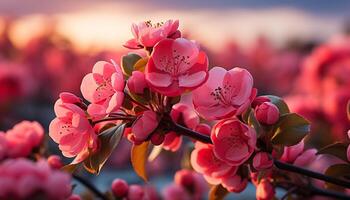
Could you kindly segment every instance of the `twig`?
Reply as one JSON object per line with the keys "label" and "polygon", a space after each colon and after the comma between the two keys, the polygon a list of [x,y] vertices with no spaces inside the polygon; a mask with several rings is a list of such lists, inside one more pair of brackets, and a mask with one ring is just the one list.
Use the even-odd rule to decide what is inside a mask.
{"label": "twig", "polygon": [[96,195],[98,197],[103,200],[108,200],[108,198],[93,185],[90,182],[79,176],[74,174],[72,174],[72,177],[77,181],[83,185]]}

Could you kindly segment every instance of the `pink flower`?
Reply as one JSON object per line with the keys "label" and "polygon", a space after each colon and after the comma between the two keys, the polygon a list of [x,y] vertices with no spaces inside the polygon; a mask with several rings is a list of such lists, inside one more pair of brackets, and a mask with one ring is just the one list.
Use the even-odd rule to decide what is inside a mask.
{"label": "pink flower", "polygon": [[57,170],[52,170],[47,163],[43,160],[39,161],[36,163],[32,162],[32,161],[20,158],[21,159],[11,159],[7,160],[0,164],[0,185],[3,187],[0,187],[0,199],[16,199],[21,200],[41,198],[44,199],[60,200],[64,200],[70,196],[71,192],[70,176],[67,174]]}
{"label": "pink flower", "polygon": [[197,125],[195,129],[195,131],[205,135],[210,136],[211,131],[211,127],[207,124],[203,123],[201,123]]}
{"label": "pink flower", "polygon": [[228,191],[238,193],[242,192],[246,187],[248,183],[248,180],[245,178],[240,177],[242,176],[236,175],[231,175],[233,176],[229,176],[222,179],[222,186],[225,187]]}
{"label": "pink flower", "polygon": [[199,117],[195,111],[189,105],[182,103],[178,103],[174,105],[173,105],[170,115],[173,121],[180,124],[185,126],[191,129],[195,129],[196,127],[199,123]]}
{"label": "pink flower", "polygon": [[88,107],[88,113],[94,116],[103,116],[107,113],[115,111],[119,109],[123,102],[124,96],[124,79],[122,71],[120,67],[114,63],[113,64],[103,61],[98,61],[94,66],[91,73],[87,74],[83,79],[81,85],[81,91],[83,96],[87,100],[92,103]]}
{"label": "pink flower", "polygon": [[269,125],[275,124],[278,121],[279,117],[279,109],[273,104],[269,102],[264,102],[255,108],[255,115],[258,121],[261,123]]}
{"label": "pink flower", "polygon": [[62,162],[60,157],[56,155],[52,155],[48,157],[47,160],[47,161],[51,168],[55,169],[59,169],[63,167],[65,165]]}
{"label": "pink flower", "polygon": [[56,101],[54,108],[57,117],[50,123],[49,132],[50,137],[57,143],[64,156],[69,157],[76,157],[73,161],[73,163],[78,163],[84,160],[89,154],[89,152],[97,150],[97,136],[94,131],[88,120],[84,110],[79,107],[71,102],[61,98]]}
{"label": "pink flower", "polygon": [[208,120],[214,120],[221,119],[229,117],[233,115],[238,115],[242,113],[249,105],[256,96],[256,89],[253,89],[253,78],[247,70],[239,68],[234,68],[228,71],[223,68],[219,67],[213,67],[209,72],[209,77],[207,81],[200,87],[193,91],[193,102],[195,108],[201,116]]}
{"label": "pink flower", "polygon": [[208,60],[206,54],[202,51],[200,51],[197,45],[193,42],[183,38],[179,38],[174,40],[170,39],[164,39],[155,46],[147,65],[145,69],[145,75],[151,89],[164,95],[169,96],[177,96],[181,94],[186,90],[192,90],[198,87],[206,81],[208,74]]}
{"label": "pink flower", "polygon": [[164,149],[170,151],[174,152],[178,150],[181,146],[182,142],[182,137],[175,132],[171,131],[165,135],[165,138],[163,144],[162,144]]}
{"label": "pink flower", "polygon": [[111,188],[113,193],[116,197],[123,198],[121,197],[126,197],[128,193],[129,187],[126,181],[125,181],[121,179],[115,179],[112,183]]}
{"label": "pink flower", "polygon": [[210,183],[211,184],[217,184],[221,183],[222,179],[223,178],[235,174],[237,170],[237,167],[228,165],[227,163],[221,160],[216,157],[213,150],[213,146],[201,143],[196,142],[195,149],[192,151],[191,156],[191,164],[194,169],[199,173],[203,174],[206,181]]}
{"label": "pink flower", "polygon": [[273,163],[273,161],[270,157],[268,153],[264,152],[259,152],[254,156],[253,161],[253,167],[257,170],[264,170],[272,167]]}
{"label": "pink flower", "polygon": [[227,119],[219,122],[214,126],[211,135],[211,139],[213,142],[213,147],[215,155],[220,159],[234,166],[238,166],[245,162],[251,156],[254,151],[256,143],[257,137],[256,139],[256,134],[254,129],[241,122],[237,119]]}
{"label": "pink flower", "polygon": [[3,134],[5,133],[0,131],[0,161],[2,160],[7,156],[8,146],[5,134]]}
{"label": "pink flower", "polygon": [[79,195],[73,194],[66,200],[81,200],[81,197]]}
{"label": "pink flower", "polygon": [[181,186],[177,184],[172,184],[168,186],[167,186],[163,189],[162,194],[164,200],[191,200],[191,197],[185,189]]}
{"label": "pink flower", "polygon": [[28,156],[31,152],[33,148],[37,147],[42,143],[44,136],[44,130],[41,125],[37,122],[22,121],[14,126],[14,127],[6,132],[6,137],[8,148],[8,156],[12,158],[20,157],[24,157]]}
{"label": "pink flower", "polygon": [[296,160],[299,155],[303,152],[304,148],[304,142],[302,139],[302,141],[295,145],[287,147],[284,147],[284,150],[282,155],[281,160],[285,162],[292,163]]}
{"label": "pink flower", "polygon": [[203,198],[203,194],[205,193],[207,188],[207,184],[201,175],[191,170],[183,169],[178,171],[177,171],[174,177],[174,182],[179,185],[185,188],[186,190],[191,192],[192,199],[197,200],[199,200]]}
{"label": "pink flower", "polygon": [[146,111],[136,120],[132,126],[132,132],[134,135],[136,141],[145,141],[150,135],[157,127],[159,122],[158,123],[158,118],[157,114],[153,111],[147,110],[149,111]]}
{"label": "pink flower", "polygon": [[137,185],[130,185],[129,188],[129,190],[127,198],[129,200],[141,200],[143,199],[145,195],[145,191],[144,190],[141,186]]}
{"label": "pink flower", "polygon": [[162,23],[152,24],[151,21],[141,22],[138,24],[133,24],[131,28],[132,33],[134,37],[135,38],[128,40],[124,46],[127,48],[134,49],[139,49],[145,47],[152,47],[158,43],[160,41],[166,38],[175,38],[180,37],[181,33],[177,30],[179,26],[179,21],[177,20],[168,20],[164,23]]}
{"label": "pink flower", "polygon": [[262,180],[261,180],[257,187],[256,194],[256,199],[259,200],[270,200],[274,198],[275,194],[275,189],[272,185],[269,180],[265,179],[264,179]]}
{"label": "pink flower", "polygon": [[316,160],[316,156],[317,150],[315,149],[309,149],[305,151],[300,155],[297,158],[294,162],[293,164],[297,166],[304,167],[306,167],[310,165]]}
{"label": "pink flower", "polygon": [[131,76],[129,78],[127,82],[127,85],[130,91],[130,92],[138,94],[142,94],[144,93],[144,89],[147,88],[147,82],[146,82],[144,73],[143,73],[139,71],[133,71]]}

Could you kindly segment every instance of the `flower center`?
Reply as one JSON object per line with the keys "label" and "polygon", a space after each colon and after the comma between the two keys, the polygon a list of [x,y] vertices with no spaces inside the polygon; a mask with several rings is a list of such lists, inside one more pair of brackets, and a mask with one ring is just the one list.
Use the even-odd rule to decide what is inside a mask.
{"label": "flower center", "polygon": [[182,55],[178,53],[176,49],[173,50],[173,55],[172,59],[166,56],[164,56],[159,60],[161,65],[159,68],[161,70],[170,74],[175,79],[177,79],[177,76],[182,74],[186,73],[191,66],[190,67],[190,62],[189,60],[190,56]]}
{"label": "flower center", "polygon": [[145,23],[147,27],[158,28],[164,25],[164,22],[152,23],[152,21],[150,20],[146,21],[145,22]]}

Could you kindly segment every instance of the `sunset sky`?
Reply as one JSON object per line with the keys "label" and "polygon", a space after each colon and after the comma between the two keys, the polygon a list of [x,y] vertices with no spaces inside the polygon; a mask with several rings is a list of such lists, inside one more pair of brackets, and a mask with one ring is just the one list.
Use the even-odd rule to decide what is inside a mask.
{"label": "sunset sky", "polygon": [[[96,49],[114,49],[121,46],[124,41],[131,37],[130,28],[131,23],[145,20],[162,21],[169,19],[177,19],[181,21],[182,30],[186,29],[199,41],[213,48],[219,48],[228,39],[234,39],[239,43],[244,45],[252,42],[258,35],[265,35],[278,45],[290,38],[309,39],[325,39],[336,33],[341,32],[350,8],[350,2],[341,0],[331,5],[327,5],[327,1],[289,1],[285,3],[275,0],[264,1],[264,5],[258,1],[232,1],[228,0],[214,1],[207,0],[197,1],[187,1],[183,0],[171,1],[167,0],[135,1],[99,1],[95,0],[75,1],[49,0],[51,1],[27,0],[20,3],[9,0],[0,0],[0,15],[14,16],[18,19],[12,31],[12,37],[17,45],[22,46],[31,35],[40,33],[48,25],[56,24],[58,32],[73,40],[79,49],[83,50],[93,46]],[[35,29],[31,28],[34,24]]]}

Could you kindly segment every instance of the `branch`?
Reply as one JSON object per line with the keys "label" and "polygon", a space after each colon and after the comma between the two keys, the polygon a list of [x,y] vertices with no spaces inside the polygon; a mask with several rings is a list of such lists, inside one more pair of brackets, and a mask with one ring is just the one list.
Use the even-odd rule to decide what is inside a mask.
{"label": "branch", "polygon": [[336,177],[327,176],[321,173],[319,173],[303,168],[293,165],[276,160],[274,160],[274,163],[277,168],[288,171],[300,174],[313,178],[321,180],[337,185],[348,188],[350,188],[350,182],[342,179],[334,178]]}
{"label": "branch", "polygon": [[[337,185],[348,188],[350,188],[350,182],[342,179],[340,179],[333,177],[327,176],[321,173],[316,172],[303,168],[289,164],[276,160],[274,160],[274,163],[277,168],[288,171],[304,175],[313,178],[321,180]],[[182,126],[176,123],[171,120],[167,120],[172,126],[171,128],[181,134],[185,135],[202,142],[212,144],[212,142],[209,136],[201,134],[192,130]]]}
{"label": "branch", "polygon": [[96,197],[98,197],[103,200],[108,200],[108,198],[93,185],[90,182],[83,178],[77,175],[73,174],[72,175],[72,176],[75,180],[79,182],[87,188],[92,192],[94,193]]}

